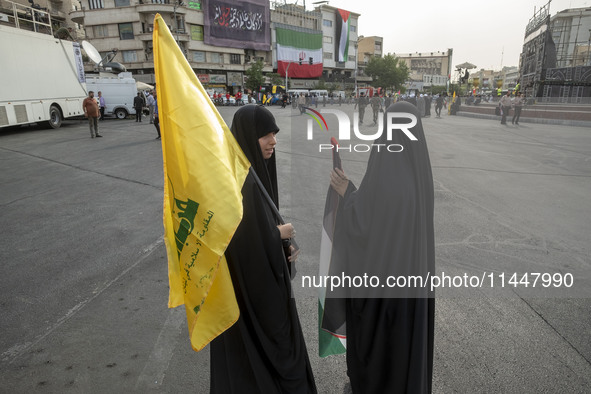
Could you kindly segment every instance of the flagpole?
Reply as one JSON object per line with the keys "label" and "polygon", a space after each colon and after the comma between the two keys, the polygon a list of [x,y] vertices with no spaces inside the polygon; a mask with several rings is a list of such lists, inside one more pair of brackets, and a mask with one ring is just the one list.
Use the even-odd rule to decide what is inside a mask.
{"label": "flagpole", "polygon": [[290,66],[292,62],[289,62],[286,69],[285,84],[285,90],[287,94],[288,88],[288,71]]}

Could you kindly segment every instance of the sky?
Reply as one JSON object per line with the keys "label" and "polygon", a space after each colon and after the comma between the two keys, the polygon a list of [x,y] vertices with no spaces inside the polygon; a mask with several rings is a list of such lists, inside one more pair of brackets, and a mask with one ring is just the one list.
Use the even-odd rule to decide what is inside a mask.
{"label": "sky", "polygon": [[[329,0],[329,5],[361,14],[359,21],[358,35],[371,36],[381,36],[384,40],[384,53],[408,53],[442,51],[453,47],[452,67],[468,61],[480,69],[500,69],[504,66],[518,66],[527,23],[537,9],[546,4],[548,0],[496,0],[492,1],[425,0]],[[591,0],[553,0],[550,5],[551,16],[567,8],[591,7]],[[309,11],[314,7],[313,2],[319,0],[306,0],[306,7]],[[582,41],[587,41],[589,32],[584,32]],[[304,0],[298,0],[299,5]]]}

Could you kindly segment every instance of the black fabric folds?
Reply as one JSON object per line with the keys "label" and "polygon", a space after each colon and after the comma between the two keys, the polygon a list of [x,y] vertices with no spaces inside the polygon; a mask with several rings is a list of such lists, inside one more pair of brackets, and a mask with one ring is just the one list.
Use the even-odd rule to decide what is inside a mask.
{"label": "black fabric folds", "polygon": [[[247,177],[242,189],[243,201],[243,217],[225,253],[241,315],[237,322],[221,335],[211,342],[210,348],[211,360],[211,393],[299,393],[303,394],[316,393],[316,388],[292,292],[289,274],[282,247],[277,219],[251,172]],[[262,174],[267,174],[265,188],[277,200],[275,171],[264,172],[266,165],[274,165],[274,160],[265,163],[258,145],[258,138],[276,130],[274,119],[267,109],[254,106],[244,106],[236,112],[231,129],[259,177],[263,180]]]}
{"label": "black fabric folds", "polygon": [[[384,126],[390,113],[409,113],[416,116],[417,124],[409,130],[419,141],[411,141],[401,130],[394,130],[389,141],[386,132],[373,144],[400,144],[404,148],[400,153],[388,152],[383,146],[379,152],[375,146],[371,152],[366,173],[358,190],[350,183],[337,217],[333,251],[338,263],[335,267],[351,277],[359,275],[378,276],[382,285],[391,276],[420,276],[426,280],[428,274],[435,275],[434,234],[433,218],[434,208],[433,181],[429,156],[422,124],[416,107],[406,102],[399,102],[390,106],[385,114]],[[427,287],[397,288],[367,286],[347,291],[346,311],[347,355],[348,372],[354,393],[431,393],[432,379],[434,320],[434,299]],[[395,117],[393,123],[409,123],[403,114],[399,119]],[[344,296],[340,293],[331,296]]]}

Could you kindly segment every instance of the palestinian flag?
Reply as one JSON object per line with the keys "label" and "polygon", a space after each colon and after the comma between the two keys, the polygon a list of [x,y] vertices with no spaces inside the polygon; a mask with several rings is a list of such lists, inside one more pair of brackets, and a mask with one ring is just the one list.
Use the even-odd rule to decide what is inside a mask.
{"label": "palestinian flag", "polygon": [[348,59],[349,39],[350,25],[350,11],[340,9],[336,9],[336,16],[335,55],[335,62],[346,62]]}
{"label": "palestinian flag", "polygon": [[[346,319],[345,298],[326,298],[326,294],[327,288],[319,288],[319,357],[325,357],[331,355],[346,353],[345,317]],[[320,266],[319,273],[320,277],[324,277],[330,273],[331,264],[333,259],[333,243],[336,218],[341,198],[333,188],[329,186],[325,207],[321,242],[320,257]],[[342,169],[340,157],[337,151],[333,147],[333,168],[337,168]],[[331,138],[331,143],[335,148],[338,144],[335,138]]]}
{"label": "palestinian flag", "polygon": [[314,33],[310,33],[282,28],[276,28],[277,56],[277,72],[282,76],[286,76],[286,70],[289,64],[288,76],[294,78],[313,78],[321,76],[323,68],[322,59],[322,32]]}

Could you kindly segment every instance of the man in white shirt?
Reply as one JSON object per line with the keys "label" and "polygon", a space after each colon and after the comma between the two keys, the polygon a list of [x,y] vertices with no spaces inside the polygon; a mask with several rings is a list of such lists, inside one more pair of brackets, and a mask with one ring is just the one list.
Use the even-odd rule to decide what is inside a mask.
{"label": "man in white shirt", "polygon": [[507,91],[507,94],[501,98],[499,105],[500,105],[502,114],[501,124],[505,124],[506,126],[506,119],[508,115],[511,108],[512,102],[510,97],[511,93],[510,91]]}
{"label": "man in white shirt", "polygon": [[151,125],[154,121],[154,106],[155,100],[153,96],[153,92],[151,90],[147,97],[147,104],[149,109],[150,119],[150,123]]}

